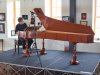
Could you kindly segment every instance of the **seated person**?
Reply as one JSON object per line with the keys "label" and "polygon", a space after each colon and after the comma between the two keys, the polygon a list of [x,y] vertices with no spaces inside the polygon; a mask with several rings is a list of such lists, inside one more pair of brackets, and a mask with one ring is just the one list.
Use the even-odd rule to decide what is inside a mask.
{"label": "seated person", "polygon": [[[17,24],[15,29],[15,33],[18,34],[18,31],[24,31],[25,29],[26,27],[27,29],[27,24],[25,23],[24,22],[22,17],[19,17],[18,20],[19,23]],[[26,49],[25,51],[26,47],[26,40],[23,38],[17,38],[22,41],[23,45],[23,53],[26,53]],[[28,39],[28,50],[33,42],[33,40],[32,39]]]}

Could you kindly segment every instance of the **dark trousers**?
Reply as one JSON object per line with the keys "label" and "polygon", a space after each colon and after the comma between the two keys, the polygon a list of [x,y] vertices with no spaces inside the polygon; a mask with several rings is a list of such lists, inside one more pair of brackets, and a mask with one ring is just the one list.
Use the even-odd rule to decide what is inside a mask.
{"label": "dark trousers", "polygon": [[[23,44],[23,49],[27,48],[26,47],[26,39],[20,38],[19,39]],[[29,49],[33,42],[33,40],[32,39],[28,39],[28,49]]]}

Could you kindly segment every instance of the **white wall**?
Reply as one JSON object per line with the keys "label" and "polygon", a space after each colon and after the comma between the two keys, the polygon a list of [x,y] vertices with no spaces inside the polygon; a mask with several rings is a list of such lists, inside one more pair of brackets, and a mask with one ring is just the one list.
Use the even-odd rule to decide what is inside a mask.
{"label": "white wall", "polygon": [[94,42],[96,43],[78,43],[77,46],[77,51],[84,52],[91,52],[94,53],[92,52],[99,53],[100,53],[100,43]]}
{"label": "white wall", "polygon": [[[14,40],[13,39],[9,39],[7,35],[7,20],[3,21],[0,21],[0,23],[4,23],[5,25],[5,33],[0,33],[0,39],[3,39],[4,41],[4,51],[7,50],[14,48],[13,46],[14,42],[13,43]],[[7,13],[6,15],[7,10],[6,6],[7,8],[6,4],[6,0],[0,0],[0,13],[5,13],[6,16],[5,16],[7,19]],[[1,51],[1,46],[2,46],[0,41],[0,49]]]}
{"label": "white wall", "polygon": [[88,25],[91,26],[92,26],[92,0],[86,0],[88,1],[82,0],[76,0],[76,23],[80,23],[81,17],[81,13],[87,13],[87,17]]}
{"label": "white wall", "polygon": [[[45,8],[44,10],[45,5],[45,1],[44,3],[45,0],[21,0],[21,15],[28,15],[28,20],[24,21],[29,25],[30,24],[31,14],[30,10],[31,11],[33,11],[34,8],[41,8],[44,12]],[[36,17],[36,15],[34,16]],[[37,19],[38,18],[36,18],[36,19]],[[36,22],[36,24],[37,24],[37,23]]]}

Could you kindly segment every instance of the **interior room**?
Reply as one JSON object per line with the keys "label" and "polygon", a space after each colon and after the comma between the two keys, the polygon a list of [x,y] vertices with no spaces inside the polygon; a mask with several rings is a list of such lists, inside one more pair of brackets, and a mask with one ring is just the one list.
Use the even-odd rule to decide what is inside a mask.
{"label": "interior room", "polygon": [[[100,25],[99,27],[100,21],[100,0],[0,0],[0,75],[99,75],[100,73],[100,63],[99,65],[100,59]],[[26,25],[26,27],[21,29],[21,26],[18,27],[18,25],[22,25],[22,24]],[[29,40],[31,40],[31,45]]]}

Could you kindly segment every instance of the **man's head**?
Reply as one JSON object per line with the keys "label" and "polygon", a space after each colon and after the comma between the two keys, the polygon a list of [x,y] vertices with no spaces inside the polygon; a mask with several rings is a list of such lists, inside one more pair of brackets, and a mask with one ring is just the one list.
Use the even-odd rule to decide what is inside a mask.
{"label": "man's head", "polygon": [[23,19],[24,18],[20,17],[19,16],[18,21],[21,25],[22,24],[24,23],[23,20]]}

